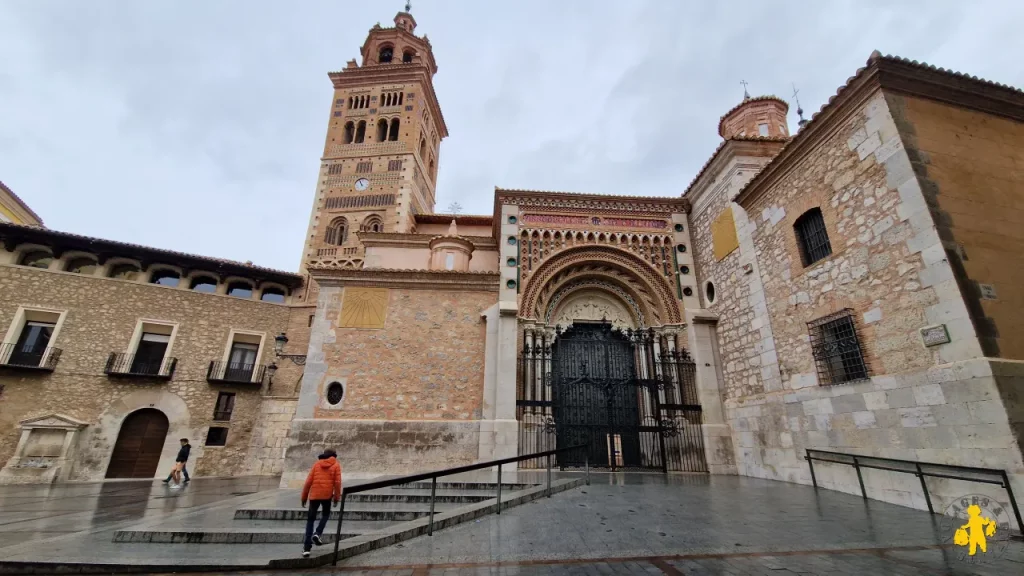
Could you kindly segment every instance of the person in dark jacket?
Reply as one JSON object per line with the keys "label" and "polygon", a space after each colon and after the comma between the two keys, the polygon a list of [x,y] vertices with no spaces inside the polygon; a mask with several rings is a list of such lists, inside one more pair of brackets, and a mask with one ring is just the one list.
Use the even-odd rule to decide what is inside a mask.
{"label": "person in dark jacket", "polygon": [[182,473],[184,476],[184,482],[187,484],[190,480],[186,467],[187,460],[190,454],[191,446],[186,438],[180,439],[181,447],[176,457],[175,464],[171,472],[163,482],[168,484],[173,477],[177,485],[182,485]]}

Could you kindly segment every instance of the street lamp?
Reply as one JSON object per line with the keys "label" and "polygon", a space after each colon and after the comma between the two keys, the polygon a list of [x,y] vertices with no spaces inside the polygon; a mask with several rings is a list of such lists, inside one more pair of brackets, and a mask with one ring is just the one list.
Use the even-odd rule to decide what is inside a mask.
{"label": "street lamp", "polygon": [[283,354],[284,347],[289,340],[285,333],[283,332],[274,337],[274,343],[275,355],[279,358],[286,358],[290,360],[295,364],[300,366],[305,365],[306,359],[306,355],[296,354]]}
{"label": "street lamp", "polygon": [[278,369],[276,362],[272,362],[271,364],[267,366],[267,372],[269,377],[268,380],[268,392],[273,384],[273,379]]}

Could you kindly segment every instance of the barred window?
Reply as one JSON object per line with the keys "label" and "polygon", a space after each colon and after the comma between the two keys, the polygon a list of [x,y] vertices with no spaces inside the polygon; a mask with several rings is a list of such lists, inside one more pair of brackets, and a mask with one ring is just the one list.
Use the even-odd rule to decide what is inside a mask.
{"label": "barred window", "polygon": [[845,309],[808,323],[810,343],[821,385],[839,384],[868,378],[868,369],[864,359],[853,315],[853,309]]}
{"label": "barred window", "polygon": [[358,162],[356,169],[356,173],[368,173],[372,171],[373,164],[372,161],[368,161],[364,162]]}
{"label": "barred window", "polygon": [[794,223],[794,228],[801,255],[802,263],[806,267],[832,254],[832,250],[822,214],[820,208],[813,208],[800,216]]}
{"label": "barred window", "polygon": [[337,175],[342,173],[343,165],[341,164],[333,164],[328,167],[328,175]]}
{"label": "barred window", "polygon": [[388,164],[388,171],[400,171],[402,168],[402,160],[390,160]]}

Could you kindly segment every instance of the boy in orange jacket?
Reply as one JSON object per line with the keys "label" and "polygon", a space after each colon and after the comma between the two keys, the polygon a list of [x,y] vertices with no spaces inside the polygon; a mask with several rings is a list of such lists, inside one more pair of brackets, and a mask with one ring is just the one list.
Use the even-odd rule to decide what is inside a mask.
{"label": "boy in orange jacket", "polygon": [[[305,482],[301,496],[301,503],[304,508],[308,499],[309,504],[302,556],[308,557],[313,544],[319,546],[323,543],[321,537],[330,517],[330,507],[332,500],[336,504],[340,501],[341,493],[341,467],[336,458],[337,454],[334,450],[328,449],[318,457],[318,461],[313,464]],[[320,521],[314,533],[314,523],[319,508],[323,508]]]}

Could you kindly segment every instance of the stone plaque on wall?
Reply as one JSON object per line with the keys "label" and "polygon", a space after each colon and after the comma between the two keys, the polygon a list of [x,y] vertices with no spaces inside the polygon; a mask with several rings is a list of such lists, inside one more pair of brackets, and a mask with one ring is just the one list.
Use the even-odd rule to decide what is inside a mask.
{"label": "stone plaque on wall", "polygon": [[347,287],[344,291],[339,321],[339,328],[351,328],[380,329],[384,328],[387,312],[389,296],[389,288],[367,288]]}
{"label": "stone plaque on wall", "polygon": [[739,247],[731,205],[727,207],[712,223],[711,228],[714,256],[719,262]]}
{"label": "stone plaque on wall", "polygon": [[922,339],[925,346],[929,347],[949,343],[950,339],[945,324],[929,326],[920,329]]}

